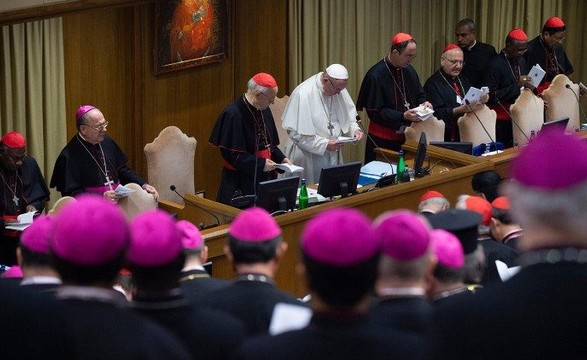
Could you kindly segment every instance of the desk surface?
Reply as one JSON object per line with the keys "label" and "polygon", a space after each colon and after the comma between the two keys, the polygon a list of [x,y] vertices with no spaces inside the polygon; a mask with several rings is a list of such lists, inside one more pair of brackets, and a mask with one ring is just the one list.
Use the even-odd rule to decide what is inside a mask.
{"label": "desk surface", "polygon": [[[431,158],[439,162],[435,164],[431,175],[409,182],[364,192],[345,198],[312,206],[306,209],[300,210],[277,216],[276,220],[282,229],[284,239],[288,244],[288,249],[281,263],[275,280],[279,288],[298,296],[307,294],[303,281],[296,273],[295,268],[299,260],[300,249],[298,245],[298,239],[307,221],[315,215],[327,209],[338,207],[350,207],[359,209],[373,219],[384,212],[395,209],[406,209],[417,210],[419,199],[423,193],[430,189],[434,189],[443,193],[449,200],[454,201],[458,195],[467,192],[463,189],[469,189],[472,176],[481,171],[493,169],[493,164],[488,161],[480,161],[473,157],[468,158],[454,157],[452,153],[459,154],[449,150],[441,149],[440,153]],[[224,225],[201,231],[209,249],[209,257],[212,262],[214,277],[229,279],[234,277],[231,266],[224,254],[224,250],[229,224]],[[186,203],[185,207],[169,206],[173,204],[163,204],[162,208],[173,209],[179,219],[185,219],[197,224],[201,223],[199,216],[206,216],[206,222],[211,220],[210,215],[203,215],[202,210],[195,208],[192,204]],[[241,211],[237,209],[231,210],[223,206],[219,208],[227,219]],[[213,203],[208,201],[197,205],[210,208]],[[411,150],[406,149],[407,156],[410,156]],[[219,209],[208,209],[213,212]]]}

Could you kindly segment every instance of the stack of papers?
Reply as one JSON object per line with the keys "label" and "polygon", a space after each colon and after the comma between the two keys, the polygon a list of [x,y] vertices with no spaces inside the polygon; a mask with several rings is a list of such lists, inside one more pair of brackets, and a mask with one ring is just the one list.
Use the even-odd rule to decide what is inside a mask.
{"label": "stack of papers", "polygon": [[26,212],[28,213],[18,215],[16,223],[7,223],[5,227],[6,229],[22,231],[32,224],[33,220],[33,216],[36,214],[36,210],[31,212]]}
{"label": "stack of papers", "polygon": [[532,78],[532,85],[537,88],[544,77],[546,73],[541,67],[539,64],[537,64],[533,66],[528,75]]}
{"label": "stack of papers", "polygon": [[379,161],[372,161],[362,167],[361,167],[359,180],[359,184],[363,186],[369,184],[374,183],[384,176],[390,175],[396,173],[396,165]]}
{"label": "stack of papers", "polygon": [[292,165],[285,163],[280,163],[282,164],[277,164],[277,166],[276,167],[280,169],[285,171],[285,173],[289,174],[291,173],[302,172],[304,168],[296,165],[290,164]]}
{"label": "stack of papers", "polygon": [[354,144],[358,142],[357,138],[353,137],[349,137],[339,136],[336,140],[335,144],[344,144],[349,143]]}
{"label": "stack of papers", "polygon": [[421,105],[413,109],[416,113],[418,117],[421,121],[424,121],[428,119],[434,112],[434,110],[430,108]]}

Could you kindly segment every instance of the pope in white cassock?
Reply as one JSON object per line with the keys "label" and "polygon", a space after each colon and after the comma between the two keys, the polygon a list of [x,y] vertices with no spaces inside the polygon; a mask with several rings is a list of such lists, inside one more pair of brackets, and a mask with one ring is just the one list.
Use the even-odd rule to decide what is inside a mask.
{"label": "pope in white cassock", "polygon": [[304,168],[302,178],[305,178],[308,184],[313,184],[319,181],[321,169],[344,163],[340,151],[344,144],[337,141],[339,136],[355,137],[358,142],[362,139],[363,134],[356,120],[356,107],[346,88],[348,80],[348,70],[341,64],[332,64],[323,72],[318,73],[307,79],[295,88],[282,115],[282,127],[288,131],[289,139],[286,145],[285,154],[293,163]]}

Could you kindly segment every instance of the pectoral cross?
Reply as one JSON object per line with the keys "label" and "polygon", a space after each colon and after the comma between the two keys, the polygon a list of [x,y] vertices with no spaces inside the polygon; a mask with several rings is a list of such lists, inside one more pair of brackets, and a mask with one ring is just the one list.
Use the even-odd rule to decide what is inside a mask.
{"label": "pectoral cross", "polygon": [[330,121],[327,127],[329,130],[331,136],[333,135],[333,131],[334,127],[332,123]]}
{"label": "pectoral cross", "polygon": [[16,207],[20,206],[19,205],[19,199],[16,195],[15,193],[12,199]]}
{"label": "pectoral cross", "polygon": [[114,182],[107,176],[106,175],[106,180],[107,180],[104,184],[105,186],[109,186],[110,187]]}
{"label": "pectoral cross", "polygon": [[408,110],[410,109],[410,103],[405,100],[404,105],[407,111]]}

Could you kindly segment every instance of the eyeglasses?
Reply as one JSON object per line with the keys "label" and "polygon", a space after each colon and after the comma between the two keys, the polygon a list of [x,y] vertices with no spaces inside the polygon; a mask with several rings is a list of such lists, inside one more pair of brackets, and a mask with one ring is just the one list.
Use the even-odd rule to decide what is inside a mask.
{"label": "eyeglasses", "polygon": [[443,57],[444,59],[448,61],[454,66],[459,65],[463,66],[466,63],[462,60],[455,60],[449,59],[445,57]]}
{"label": "eyeglasses", "polygon": [[276,97],[271,98],[267,95],[262,92],[260,92],[258,93],[262,95],[267,99],[267,101],[268,99],[270,104],[274,104],[275,98]]}
{"label": "eyeglasses", "polygon": [[106,129],[109,123],[108,121],[107,121],[102,124],[94,126],[91,126],[87,124],[83,124],[83,125],[93,129],[96,131],[102,131]]}
{"label": "eyeglasses", "polygon": [[418,54],[412,54],[402,53],[401,55],[408,59],[415,59],[417,55]]}
{"label": "eyeglasses", "polygon": [[341,88],[337,87],[334,83],[330,77],[330,76],[327,75],[326,77],[335,91],[338,92],[340,92],[345,89],[346,86],[345,86]]}

